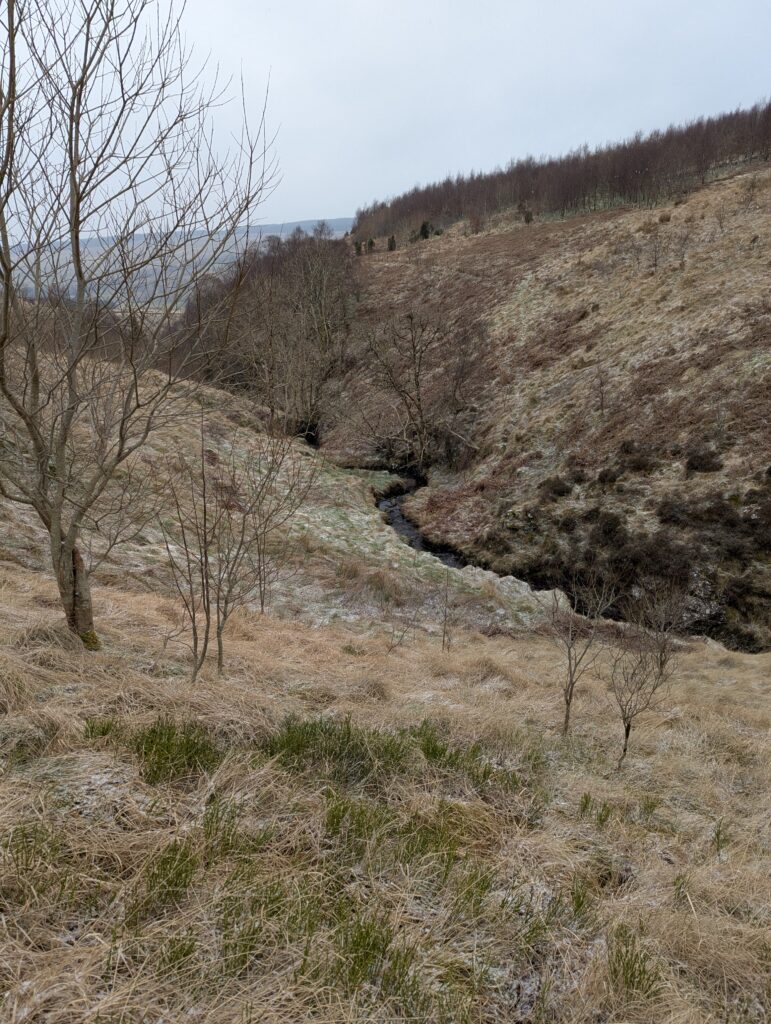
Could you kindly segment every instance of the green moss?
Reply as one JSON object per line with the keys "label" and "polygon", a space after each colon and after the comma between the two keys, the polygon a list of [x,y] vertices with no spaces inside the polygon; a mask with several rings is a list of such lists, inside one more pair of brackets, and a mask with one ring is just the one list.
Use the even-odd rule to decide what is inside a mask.
{"label": "green moss", "polygon": [[79,634],[81,640],[85,648],[90,651],[97,651],[101,649],[101,642],[96,632],[92,629]]}

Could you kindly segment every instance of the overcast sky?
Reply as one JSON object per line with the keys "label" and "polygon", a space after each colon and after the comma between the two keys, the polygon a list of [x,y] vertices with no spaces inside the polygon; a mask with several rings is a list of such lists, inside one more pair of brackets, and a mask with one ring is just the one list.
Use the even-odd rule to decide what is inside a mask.
{"label": "overcast sky", "polygon": [[[257,117],[269,75],[268,128],[277,133],[276,152],[283,179],[262,208],[262,219],[269,222],[352,215],[358,206],[461,171],[488,170],[524,155],[558,154],[587,142],[590,146],[695,117],[748,105],[771,94],[771,0],[648,0],[647,4],[612,0],[287,0],[189,0],[184,25],[197,56],[209,55],[225,72],[243,73],[249,106]],[[233,107],[220,115],[223,123],[238,113]]]}

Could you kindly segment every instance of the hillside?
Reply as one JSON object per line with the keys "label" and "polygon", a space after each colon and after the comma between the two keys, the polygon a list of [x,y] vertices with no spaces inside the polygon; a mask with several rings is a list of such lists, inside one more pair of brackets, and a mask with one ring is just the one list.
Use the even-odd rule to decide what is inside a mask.
{"label": "hillside", "polygon": [[[112,1021],[320,1021],[628,1021],[761,1023],[768,1004],[768,735],[769,655],[732,654],[705,639],[684,641],[668,700],[639,723],[624,771],[613,771],[621,734],[601,678],[590,676],[576,703],[574,733],[559,738],[561,660],[541,629],[543,596],[478,569],[449,569],[400,542],[374,509],[372,489],[387,488],[385,473],[349,473],[324,463],[295,525],[293,553],[264,616],[254,606],[241,610],[228,626],[226,672],[219,678],[211,658],[193,687],[159,531],[152,524],[132,543],[114,551],[95,577],[94,598],[103,650],[89,653],[62,628],[55,585],[45,570],[45,546],[35,524],[3,504],[0,562],[0,1015],[13,1024]],[[141,462],[163,499],[162,458],[193,453],[201,404],[213,460],[248,451],[261,435],[251,404],[205,388],[189,417],[158,432]],[[297,458],[315,461],[319,456],[298,444]]]}
{"label": "hillside", "polygon": [[[580,16],[560,38],[508,10],[428,12],[360,4],[334,27],[344,46],[324,46],[332,21],[319,4],[297,16],[269,4],[254,18],[175,3],[35,0],[7,5],[0,46],[0,1024],[770,1024],[771,977],[771,102],[602,145],[444,180],[310,229],[263,223],[281,182],[284,205],[345,209],[354,193],[458,159],[496,160],[509,136],[543,145],[649,120],[665,101],[686,116],[697,96],[755,97],[764,69],[759,19],[723,12],[695,34],[687,17],[646,34]],[[508,60],[511,41],[532,41],[533,64]],[[661,81],[642,96],[639,75],[653,55]],[[491,59],[490,25],[500,17],[501,60]],[[510,101],[537,91],[538,109]]]}
{"label": "hillside", "polygon": [[[691,628],[749,650],[768,649],[771,637],[771,170],[761,165],[723,178],[668,206],[620,209],[562,219],[547,218],[525,223],[513,212],[495,215],[484,231],[473,233],[465,221],[430,239],[387,252],[384,238],[357,263],[361,293],[356,319],[364,335],[392,314],[413,309],[448,326],[448,339],[427,376],[427,394],[447,377],[457,339],[472,329],[477,337],[473,360],[478,372],[467,413],[471,443],[454,470],[436,458],[424,486],[404,506],[432,540],[452,545],[472,561],[545,585],[560,584],[570,565],[590,551],[618,576],[677,573],[689,587]],[[375,419],[373,389],[361,385],[372,369],[364,348],[323,431],[323,448],[337,461],[372,464],[380,458],[363,423]]]}
{"label": "hillside", "polygon": [[626,204],[648,206],[683,197],[731,169],[759,160],[767,162],[771,156],[771,102],[765,101],[748,108],[681,123],[591,149],[586,145],[561,156],[517,159],[502,168],[452,177],[424,186],[419,185],[400,195],[358,210],[352,233],[362,241],[372,236],[397,235],[404,239],[417,235],[419,227],[441,229],[464,218],[478,227],[491,216],[515,209],[528,221],[535,216],[566,215],[613,208]]}

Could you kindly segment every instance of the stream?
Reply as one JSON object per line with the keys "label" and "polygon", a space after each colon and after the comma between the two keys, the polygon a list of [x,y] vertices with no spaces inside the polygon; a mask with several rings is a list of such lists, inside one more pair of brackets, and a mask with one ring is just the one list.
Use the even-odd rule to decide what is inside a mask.
{"label": "stream", "polygon": [[407,517],[403,510],[403,504],[406,498],[418,488],[417,482],[409,480],[401,490],[378,500],[377,506],[384,515],[385,520],[406,543],[416,550],[430,553],[444,565],[454,568],[463,568],[468,563],[462,556],[451,548],[430,543],[423,535],[416,524]]}

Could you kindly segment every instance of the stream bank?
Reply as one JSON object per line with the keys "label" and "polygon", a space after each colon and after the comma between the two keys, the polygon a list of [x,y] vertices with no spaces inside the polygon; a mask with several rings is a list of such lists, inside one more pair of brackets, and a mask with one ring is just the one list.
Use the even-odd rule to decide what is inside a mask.
{"label": "stream bank", "polygon": [[[571,600],[568,582],[552,565],[535,567],[513,567],[511,572],[504,572],[492,567],[483,557],[476,561],[450,546],[430,541],[417,523],[404,512],[403,505],[408,498],[426,485],[426,481],[403,474],[395,477],[390,485],[375,494],[376,503],[385,520],[411,548],[432,554],[444,565],[457,569],[469,567],[492,573],[500,579],[516,580],[527,591],[546,591],[554,588],[562,590],[577,612],[585,611],[575,597]],[[687,606],[683,634],[705,636],[722,644],[730,650],[740,650],[746,653],[761,653],[765,648],[743,642],[720,620],[714,621],[703,613],[696,598],[692,594]],[[616,604],[606,614],[607,619],[623,621],[623,608]]]}

